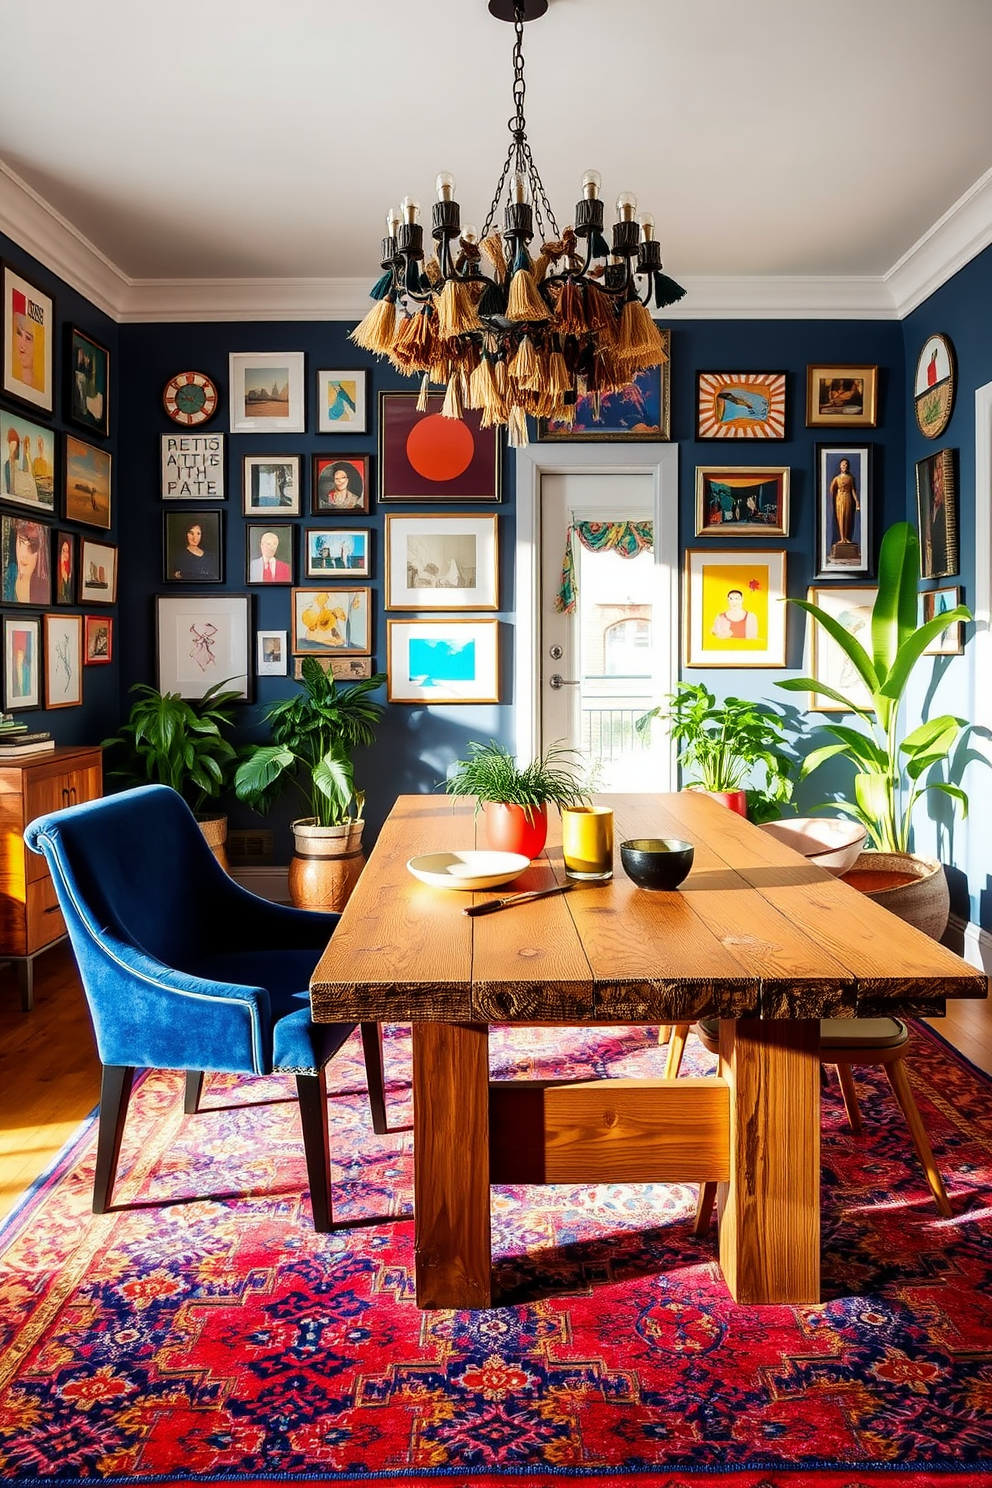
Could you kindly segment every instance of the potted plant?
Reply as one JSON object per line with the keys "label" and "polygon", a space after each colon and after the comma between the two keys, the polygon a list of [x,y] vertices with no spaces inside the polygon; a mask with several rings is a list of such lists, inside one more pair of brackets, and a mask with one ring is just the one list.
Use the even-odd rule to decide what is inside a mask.
{"label": "potted plant", "polygon": [[235,794],[264,814],[288,784],[296,788],[307,802],[307,814],[291,823],[296,847],[289,880],[292,902],[299,907],[339,910],[345,905],[364,863],[361,848],[364,792],[356,791],[351,753],[355,747],[371,745],[384,707],[369,695],[386,681],[383,672],[342,687],[312,656],[302,661],[299,691],[270,705],[263,716],[271,731],[272,743],[252,747],[235,772]]}
{"label": "potted plant", "polygon": [[880,549],[877,595],[871,615],[871,655],[841,623],[812,602],[795,599],[788,601],[805,610],[838,644],[865,685],[871,700],[867,706],[810,677],[782,680],[777,685],[787,690],[817,692],[841,704],[862,726],[824,724],[834,742],[811,751],[802,763],[800,778],[805,778],[829,759],[846,758],[855,769],[853,802],[836,802],[837,808],[864,824],[875,851],[861,855],[849,878],[898,913],[939,938],[946,927],[949,903],[942,866],[938,861],[909,853],[913,810],[929,792],[942,793],[967,812],[966,792],[950,781],[928,779],[934,767],[946,764],[967,722],[948,713],[926,721],[905,735],[900,728],[901,706],[909,679],[927,647],[950,623],[973,618],[963,604],[920,625],[918,618],[919,541],[910,522],[900,522],[886,530]]}
{"label": "potted plant", "polygon": [[559,809],[588,801],[588,792],[581,781],[581,765],[574,761],[574,751],[555,743],[538,759],[520,767],[511,752],[491,739],[487,745],[473,741],[468,744],[468,758],[458,761],[446,782],[446,791],[453,796],[475,796],[477,810],[481,807],[484,813],[486,839],[490,849],[518,853],[533,859],[543,850],[547,835],[547,809],[550,802]]}
{"label": "potted plant", "polygon": [[227,815],[206,809],[208,802],[215,802],[231,784],[239,755],[226,736],[234,725],[231,704],[242,695],[236,690],[225,690],[225,681],[212,685],[199,700],[187,700],[175,693],[163,693],[146,684],[136,684],[129,689],[135,696],[126,721],[115,735],[101,742],[117,762],[108,773],[126,788],[159,783],[177,790],[193,812],[214,855],[226,870],[228,866],[226,854]]}
{"label": "potted plant", "polygon": [[667,722],[676,745],[685,788],[706,791],[740,814],[761,822],[779,814],[792,795],[791,762],[782,752],[784,722],[769,705],[729,696],[721,702],[702,684],[679,682],[675,693],[667,695],[666,705],[657,706],[635,721],[638,733],[645,734],[656,719]]}

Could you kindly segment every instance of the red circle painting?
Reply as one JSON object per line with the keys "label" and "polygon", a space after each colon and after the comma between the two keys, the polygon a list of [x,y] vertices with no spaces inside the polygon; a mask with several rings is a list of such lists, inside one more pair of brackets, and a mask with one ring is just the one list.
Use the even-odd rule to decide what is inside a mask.
{"label": "red circle painting", "polygon": [[424,478],[436,482],[445,482],[455,479],[467,470],[475,453],[475,443],[471,430],[461,420],[445,418],[440,414],[430,414],[415,424],[410,431],[406,443],[407,458],[415,471]]}

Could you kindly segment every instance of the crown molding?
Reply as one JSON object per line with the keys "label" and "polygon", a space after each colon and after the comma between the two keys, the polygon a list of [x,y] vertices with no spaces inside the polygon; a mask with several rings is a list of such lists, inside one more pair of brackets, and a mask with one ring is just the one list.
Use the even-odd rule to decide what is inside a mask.
{"label": "crown molding", "polygon": [[295,279],[138,280],[131,283],[117,317],[123,323],[282,321],[360,321],[370,308],[369,291],[372,279],[311,278]]}
{"label": "crown molding", "polygon": [[885,277],[900,321],[907,316],[992,242],[992,168],[976,181],[888,272]]}

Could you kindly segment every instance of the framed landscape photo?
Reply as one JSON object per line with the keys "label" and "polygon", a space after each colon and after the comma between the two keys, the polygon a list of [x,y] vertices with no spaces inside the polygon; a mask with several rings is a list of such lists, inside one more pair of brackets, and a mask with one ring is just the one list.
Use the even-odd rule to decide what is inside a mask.
{"label": "framed landscape photo", "polygon": [[277,585],[288,585],[294,583],[294,527],[288,523],[249,523],[246,528],[246,575],[248,584]]}
{"label": "framed landscape photo", "polygon": [[66,434],[64,445],[65,480],[64,485],[64,516],[66,520],[105,529],[111,528],[111,481],[112,459],[110,452],[98,448],[72,435]]}
{"label": "framed landscape photo", "polygon": [[187,699],[199,699],[214,684],[221,682],[245,699],[249,700],[249,631],[250,599],[248,595],[185,596],[159,596],[156,600],[158,670],[157,685],[161,692],[172,691]]}
{"label": "framed landscape photo", "polygon": [[846,366],[828,366],[808,365],[807,370],[807,397],[806,420],[807,427],[874,427],[877,422],[877,401],[878,367],[868,365]]}
{"label": "framed landscape photo", "polygon": [[[539,420],[539,440],[544,441],[554,440],[581,441],[669,440],[670,436],[670,360],[639,372],[623,390],[598,396],[588,394],[584,377],[577,378],[577,399],[572,423],[551,419]],[[660,329],[666,357],[670,355],[670,329]]]}
{"label": "framed landscape photo", "polygon": [[76,602],[77,584],[77,539],[75,534],[65,530],[57,529],[54,534],[54,602],[58,605],[71,605]]}
{"label": "framed landscape photo", "polygon": [[386,608],[429,610],[498,609],[497,516],[398,516],[389,514],[386,519]]}
{"label": "framed landscape photo", "polygon": [[817,577],[869,576],[871,572],[872,491],[871,487],[870,446],[864,445],[816,445],[817,565]]}
{"label": "framed landscape photo", "polygon": [[109,390],[110,384],[110,353],[105,347],[72,324],[67,330],[68,352],[68,384],[67,415],[70,421],[97,437],[108,438],[110,430]]}
{"label": "framed landscape photo", "polygon": [[446,705],[462,703],[494,703],[499,701],[499,668],[498,621],[494,619],[412,619],[387,620],[387,697],[390,702]]}
{"label": "framed landscape photo", "polygon": [[243,490],[242,505],[244,514],[300,515],[301,456],[296,455],[243,456]]}
{"label": "framed landscape photo", "polygon": [[786,663],[786,606],[778,601],[786,597],[786,553],[782,550],[689,550],[685,554],[685,665],[696,667],[784,667]]}
{"label": "framed landscape photo", "polygon": [[224,434],[211,433],[175,432],[161,435],[161,499],[187,501],[220,500],[225,499]]}
{"label": "framed landscape photo", "polygon": [[[837,641],[818,623],[807,616],[807,632],[811,676],[863,708],[871,709],[871,696],[863,680]],[[871,656],[871,615],[877,592],[876,588],[867,586],[853,587],[831,585],[811,588],[807,591],[807,599],[821,608],[859,641]],[[824,712],[849,712],[840,701],[818,692],[810,692],[807,705],[810,710]]]}
{"label": "framed landscape photo", "polygon": [[368,428],[367,399],[368,372],[364,369],[339,369],[335,370],[317,370],[318,433],[366,433]]}
{"label": "framed landscape photo", "polygon": [[84,666],[109,664],[113,656],[113,617],[98,615],[85,615],[84,620]]}
{"label": "framed landscape photo", "polygon": [[737,373],[699,372],[697,376],[697,438],[704,439],[780,440],[785,438],[786,373]]}
{"label": "framed landscape photo", "polygon": [[192,584],[223,582],[223,514],[215,509],[201,511],[165,512],[163,519],[163,546],[164,560],[163,577],[165,582]]}
{"label": "framed landscape photo", "polygon": [[260,433],[305,432],[304,352],[276,352],[258,353],[230,353],[229,362],[230,392],[230,433]]}
{"label": "framed landscape photo", "polygon": [[921,577],[936,578],[955,575],[959,570],[956,491],[953,452],[949,449],[941,449],[916,464],[917,495],[920,547]]}
{"label": "framed landscape photo", "polygon": [[715,535],[729,537],[737,535],[788,535],[790,467],[696,467],[696,535]]}
{"label": "framed landscape photo", "polygon": [[286,676],[288,671],[288,632],[284,630],[256,630],[256,675],[261,676]]}
{"label": "framed landscape photo", "polygon": [[49,709],[77,706],[82,704],[83,648],[83,616],[48,612],[44,617],[45,633],[45,707]]}
{"label": "framed landscape photo", "polygon": [[346,572],[350,577],[368,577],[370,573],[370,531],[363,529],[319,528],[307,528],[304,533],[305,551],[305,577],[310,578],[343,578]]}
{"label": "framed landscape photo", "polygon": [[[961,603],[961,590],[959,586],[946,586],[922,592],[921,599],[922,619],[924,623],[950,611]],[[934,656],[961,655],[964,651],[963,621],[952,621],[925,649],[924,654]]]}
{"label": "framed landscape photo", "polygon": [[311,498],[311,513],[317,515],[337,511],[350,511],[367,513],[369,509],[369,472],[370,460],[367,455],[315,455],[313,459]]}
{"label": "framed landscape photo", "polygon": [[426,411],[417,411],[418,393],[382,392],[379,405],[379,501],[435,501],[500,501],[500,447],[494,427],[483,429],[479,411],[466,409],[462,420],[445,418],[442,414],[444,394],[429,394]]}
{"label": "framed landscape photo", "polygon": [[52,414],[54,407],[54,300],[5,262],[2,266],[2,387],[4,393],[20,400],[43,412]]}
{"label": "framed landscape photo", "polygon": [[41,617],[26,618],[3,616],[4,653],[4,708],[8,711],[39,708],[40,704]]}
{"label": "framed landscape photo", "polygon": [[371,623],[370,588],[361,587],[328,589],[298,588],[292,590],[292,651],[294,655],[371,655]]}
{"label": "framed landscape photo", "polygon": [[43,515],[53,516],[55,507],[55,432],[6,409],[1,409],[0,416],[2,439],[0,474],[0,497],[5,501],[32,509]]}
{"label": "framed landscape photo", "polygon": [[52,528],[31,518],[3,513],[0,517],[0,570],[2,574],[2,600],[3,604],[45,606],[52,603],[51,540]]}
{"label": "framed landscape photo", "polygon": [[116,602],[117,573],[117,547],[82,538],[80,548],[78,602],[82,604],[93,603],[112,604]]}

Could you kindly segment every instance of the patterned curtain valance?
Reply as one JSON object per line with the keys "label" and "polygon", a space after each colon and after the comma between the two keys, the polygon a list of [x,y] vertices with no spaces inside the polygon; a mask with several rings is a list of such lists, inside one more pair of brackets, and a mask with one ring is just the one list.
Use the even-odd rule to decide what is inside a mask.
{"label": "patterned curtain valance", "polygon": [[573,540],[577,538],[580,543],[590,551],[614,550],[623,558],[630,558],[653,547],[653,521],[612,523],[596,522],[577,522],[568,528],[560,588],[555,603],[556,612],[569,614],[576,609],[577,597]]}

